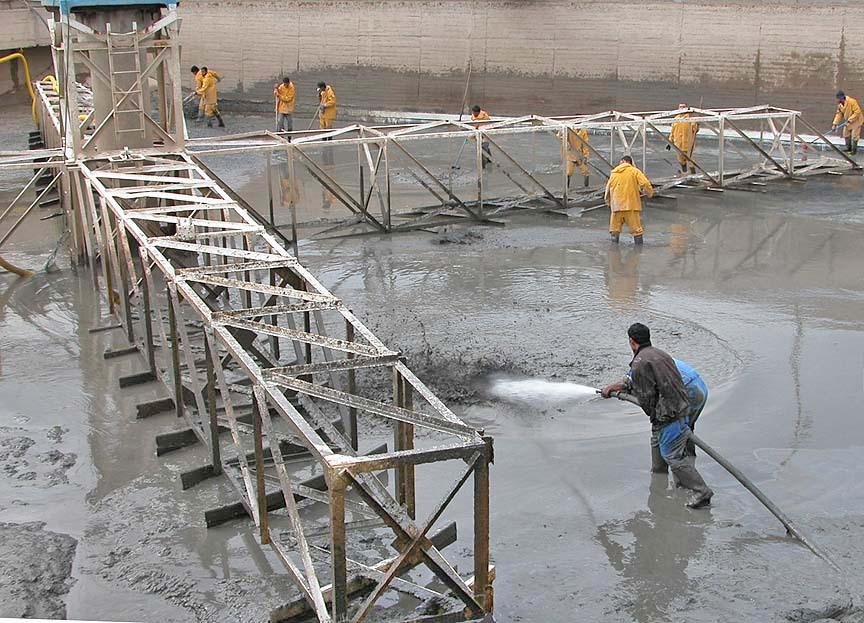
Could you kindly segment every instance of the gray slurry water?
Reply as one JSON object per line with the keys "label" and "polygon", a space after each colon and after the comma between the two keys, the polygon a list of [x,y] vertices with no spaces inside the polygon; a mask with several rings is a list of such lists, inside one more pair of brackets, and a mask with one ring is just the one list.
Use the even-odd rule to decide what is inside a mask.
{"label": "gray slurry water", "polygon": [[[467,420],[495,437],[496,459],[492,472],[492,550],[496,567],[496,618],[501,621],[814,621],[845,605],[863,584],[864,484],[861,474],[864,282],[861,275],[862,177],[848,176],[769,186],[766,194],[684,192],[676,201],[645,210],[646,247],[609,245],[602,210],[571,221],[530,214],[509,218],[507,228],[452,229],[438,234],[464,244],[443,244],[431,233],[302,242],[302,261],[387,343],[404,351],[412,368]],[[229,486],[218,478],[183,493],[177,474],[206,460],[200,447],[156,458],[153,435],[179,427],[171,413],[135,421],[134,403],[165,395],[158,385],[119,390],[117,379],[146,365],[136,356],[105,361],[104,349],[124,345],[119,332],[88,332],[107,320],[86,274],[65,262],[61,271],[22,281],[0,274],[0,450],[0,514],[5,535],[12,525],[32,533],[34,521],[55,535],[69,535],[57,559],[73,556],[65,601],[69,619],[257,622],[294,593],[273,555],[256,547],[253,527],[242,521],[211,530],[204,528],[203,509],[233,501]],[[718,466],[702,455],[698,466],[717,494],[711,509],[685,510],[685,496],[649,474],[648,422],[633,405],[599,399],[563,404],[510,404],[494,400],[485,392],[495,375],[569,381],[596,387],[623,374],[629,359],[625,328],[636,319],[651,326],[656,344],[700,369],[712,392],[699,425],[699,434],[741,468],[849,572],[845,581],[784,533],[779,523]],[[3,253],[28,266],[40,266],[59,234],[57,222],[30,222]],[[470,549],[470,496],[462,492],[453,503],[462,534],[449,553],[464,573]],[[421,517],[451,474],[445,466],[419,468]],[[8,556],[40,556],[20,538]],[[16,149],[17,133],[4,125],[2,140]],[[0,580],[13,569],[0,561]]]}

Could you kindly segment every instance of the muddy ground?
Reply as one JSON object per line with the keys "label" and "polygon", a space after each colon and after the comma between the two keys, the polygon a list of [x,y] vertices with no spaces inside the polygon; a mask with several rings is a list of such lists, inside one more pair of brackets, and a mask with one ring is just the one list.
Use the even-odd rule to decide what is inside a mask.
{"label": "muddy ground", "polygon": [[[429,233],[302,241],[301,257],[383,340],[406,353],[410,366],[468,421],[495,437],[496,459],[492,472],[493,554],[496,566],[496,619],[502,621],[764,621],[862,620],[848,603],[861,604],[864,504],[860,462],[864,431],[861,419],[864,286],[860,270],[864,215],[859,205],[864,179],[851,176],[772,185],[763,193],[693,191],[645,211],[646,247],[609,245],[602,212],[571,220],[531,214],[508,218],[506,228],[467,228]],[[134,404],[166,394],[157,384],[119,390],[117,378],[145,367],[137,355],[105,361],[102,352],[125,344],[117,331],[90,332],[109,322],[85,271],[75,270],[61,255],[60,270],[21,281],[0,274],[0,515],[3,549],[0,583],[15,599],[0,594],[0,616],[66,616],[83,620],[260,621],[293,594],[273,554],[256,546],[253,527],[242,521],[207,530],[202,509],[232,501],[230,486],[218,478],[181,492],[177,474],[206,461],[201,447],[156,458],[153,436],[178,427],[170,413],[136,421]],[[621,374],[629,361],[625,330],[636,319],[652,327],[656,344],[698,367],[712,390],[699,433],[746,473],[848,572],[844,579],[792,539],[752,496],[705,456],[698,463],[717,495],[710,510],[685,510],[683,495],[648,473],[647,421],[636,409],[616,401],[593,400],[576,404],[506,404],[490,400],[483,390],[494,375],[528,376],[598,385]],[[60,235],[60,219],[30,220],[4,252],[6,258],[38,269]],[[25,145],[26,106],[3,115],[0,142],[11,150]],[[470,528],[470,498],[454,500],[455,518]],[[457,562],[471,551],[468,528],[453,547]],[[259,181],[244,173],[237,186],[254,199]],[[0,179],[3,199],[20,181],[12,176]],[[417,475],[431,486],[440,475],[433,470]]]}

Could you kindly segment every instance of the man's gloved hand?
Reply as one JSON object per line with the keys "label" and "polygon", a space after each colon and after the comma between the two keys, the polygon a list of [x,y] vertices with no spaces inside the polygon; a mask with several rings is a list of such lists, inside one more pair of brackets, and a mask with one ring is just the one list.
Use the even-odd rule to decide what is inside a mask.
{"label": "man's gloved hand", "polygon": [[667,143],[665,147],[665,148],[667,151],[671,151],[671,145]]}

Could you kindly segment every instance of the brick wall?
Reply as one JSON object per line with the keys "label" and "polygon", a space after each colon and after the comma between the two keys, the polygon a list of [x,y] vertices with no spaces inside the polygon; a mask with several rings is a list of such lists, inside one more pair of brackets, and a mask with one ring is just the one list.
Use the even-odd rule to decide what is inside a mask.
{"label": "brick wall", "polygon": [[273,83],[286,73],[298,82],[300,106],[313,107],[314,83],[321,78],[333,84],[343,108],[454,111],[460,108],[469,59],[472,67],[469,101],[482,103],[494,113],[573,113],[615,108],[623,110],[674,106],[682,99],[711,106],[765,104],[800,108],[821,122],[832,114],[834,91],[839,85],[852,93],[864,92],[864,3],[857,0],[714,1],[646,0],[641,2],[561,1],[376,0],[345,2],[334,0],[287,2],[276,0],[183,0],[180,6],[184,65],[207,64],[223,73],[222,91],[230,98],[268,100]]}

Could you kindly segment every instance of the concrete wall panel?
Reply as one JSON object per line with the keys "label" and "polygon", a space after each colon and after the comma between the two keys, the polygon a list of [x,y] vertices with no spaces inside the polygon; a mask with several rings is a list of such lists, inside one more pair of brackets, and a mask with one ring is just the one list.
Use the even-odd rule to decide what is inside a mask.
{"label": "concrete wall panel", "polygon": [[516,2],[480,0],[360,0],[355,2],[315,0],[287,4],[276,0],[184,0],[179,9],[186,18],[182,32],[184,63],[211,64],[225,73],[222,90],[229,98],[268,101],[271,85],[286,71],[298,81],[300,106],[314,101],[314,82],[323,78],[335,85],[343,108],[458,111],[471,61],[470,98],[499,113],[554,113],[673,106],[681,99],[713,105],[748,105],[767,102],[798,107],[822,118],[833,108],[833,90],[840,86],[853,93],[864,90],[864,53],[857,43],[864,40],[864,3],[853,0],[722,0],[651,0],[626,2],[545,0]]}

